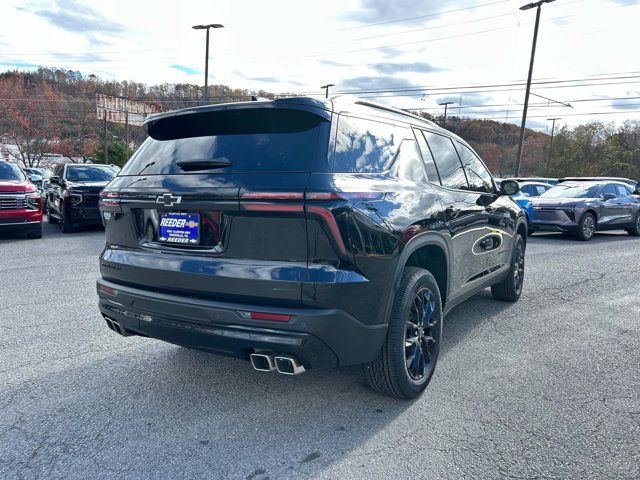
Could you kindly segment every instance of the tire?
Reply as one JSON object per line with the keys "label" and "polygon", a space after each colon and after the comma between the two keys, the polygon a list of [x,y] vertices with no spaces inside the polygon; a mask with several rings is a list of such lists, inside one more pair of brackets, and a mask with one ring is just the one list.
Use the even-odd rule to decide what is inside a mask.
{"label": "tire", "polygon": [[512,257],[509,272],[503,281],[491,287],[493,298],[500,301],[514,302],[518,300],[522,292],[524,282],[525,264],[525,243],[522,235],[518,234],[516,238],[515,247],[512,253]]}
{"label": "tire", "polygon": [[636,237],[640,236],[640,211],[636,216],[634,223],[634,224],[635,225],[628,229],[627,228],[627,232],[631,235]]}
{"label": "tire", "polygon": [[[403,272],[400,286],[396,294],[389,322],[386,340],[377,358],[364,366],[365,376],[372,389],[379,393],[403,399],[416,398],[423,392],[433,376],[439,355],[442,332],[442,303],[438,285],[432,274],[428,270],[412,267],[406,267]],[[427,362],[425,350],[430,358]]]}
{"label": "tire", "polygon": [[43,222],[41,221],[36,227],[32,227],[27,233],[27,237],[33,239],[41,239],[43,236]]}
{"label": "tire", "polygon": [[51,210],[48,201],[45,205],[45,213],[47,216],[47,220],[49,224],[54,224],[58,223],[58,219],[54,218],[51,214]]}
{"label": "tire", "polygon": [[578,230],[576,234],[577,239],[581,241],[588,241],[592,240],[595,235],[596,227],[596,219],[592,213],[587,212],[581,218],[578,226]]}
{"label": "tire", "polygon": [[59,209],[60,219],[61,229],[63,233],[73,233],[74,231],[74,227],[70,220],[67,217],[65,213],[65,208],[64,203],[61,202],[60,205],[60,211]]}

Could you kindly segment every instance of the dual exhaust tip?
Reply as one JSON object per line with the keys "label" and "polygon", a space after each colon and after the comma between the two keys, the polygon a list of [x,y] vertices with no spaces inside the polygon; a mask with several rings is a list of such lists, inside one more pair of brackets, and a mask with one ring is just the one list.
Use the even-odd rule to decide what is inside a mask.
{"label": "dual exhaust tip", "polygon": [[281,374],[288,375],[297,375],[302,373],[306,370],[295,356],[286,354],[276,355],[265,353],[252,353],[250,358],[253,368],[258,371],[268,372],[275,371]]}
{"label": "dual exhaust tip", "polygon": [[109,317],[105,316],[104,317],[108,327],[115,332],[122,336],[130,336],[131,334],[124,329],[118,322]]}

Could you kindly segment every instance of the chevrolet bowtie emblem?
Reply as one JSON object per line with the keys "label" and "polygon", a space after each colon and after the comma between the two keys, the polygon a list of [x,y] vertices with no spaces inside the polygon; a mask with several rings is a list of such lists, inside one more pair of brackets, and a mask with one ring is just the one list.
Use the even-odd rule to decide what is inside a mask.
{"label": "chevrolet bowtie emblem", "polygon": [[165,194],[158,196],[156,200],[156,203],[162,204],[166,207],[171,207],[175,205],[179,205],[181,202],[181,196],[173,196],[173,195],[169,193],[165,193]]}

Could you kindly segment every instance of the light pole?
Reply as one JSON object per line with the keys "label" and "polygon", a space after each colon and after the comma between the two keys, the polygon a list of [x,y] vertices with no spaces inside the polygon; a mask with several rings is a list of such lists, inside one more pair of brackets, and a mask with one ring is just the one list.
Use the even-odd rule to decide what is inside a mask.
{"label": "light pole", "polygon": [[455,103],[456,102],[450,101],[446,101],[448,102],[439,103],[440,106],[444,106],[445,108],[444,114],[442,127],[444,128],[446,127],[446,123],[447,111],[448,105]]}
{"label": "light pole", "polygon": [[329,99],[328,98],[329,88],[335,86],[334,84],[328,84],[320,87],[323,89],[325,89],[325,98]]}
{"label": "light pole", "polygon": [[541,9],[542,4],[552,2],[556,0],[539,0],[539,1],[522,6],[520,10],[525,11],[536,7],[536,16],[531,54],[530,63],[527,82],[523,112],[516,163],[515,175],[516,177],[520,175],[520,171],[523,149],[527,114],[532,77],[535,55]]}
{"label": "light pole", "polygon": [[210,24],[206,25],[196,25],[191,28],[197,30],[201,30],[206,29],[206,40],[205,63],[205,75],[204,98],[205,102],[209,101],[208,100],[208,75],[209,53],[209,36],[210,38],[209,30],[212,28],[216,29],[225,27],[221,24]]}
{"label": "light pole", "polygon": [[555,126],[556,120],[561,120],[560,116],[555,118],[550,118],[546,120],[551,121],[552,121],[552,126],[550,143],[549,154],[549,160],[551,157],[552,153],[554,136]]}

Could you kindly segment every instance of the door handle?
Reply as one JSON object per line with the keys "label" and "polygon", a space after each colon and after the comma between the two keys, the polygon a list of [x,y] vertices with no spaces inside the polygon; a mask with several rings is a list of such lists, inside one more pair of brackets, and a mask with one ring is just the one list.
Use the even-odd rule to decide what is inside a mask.
{"label": "door handle", "polygon": [[460,213],[461,209],[457,208],[448,207],[445,209],[445,213],[450,216],[454,217],[458,215]]}

